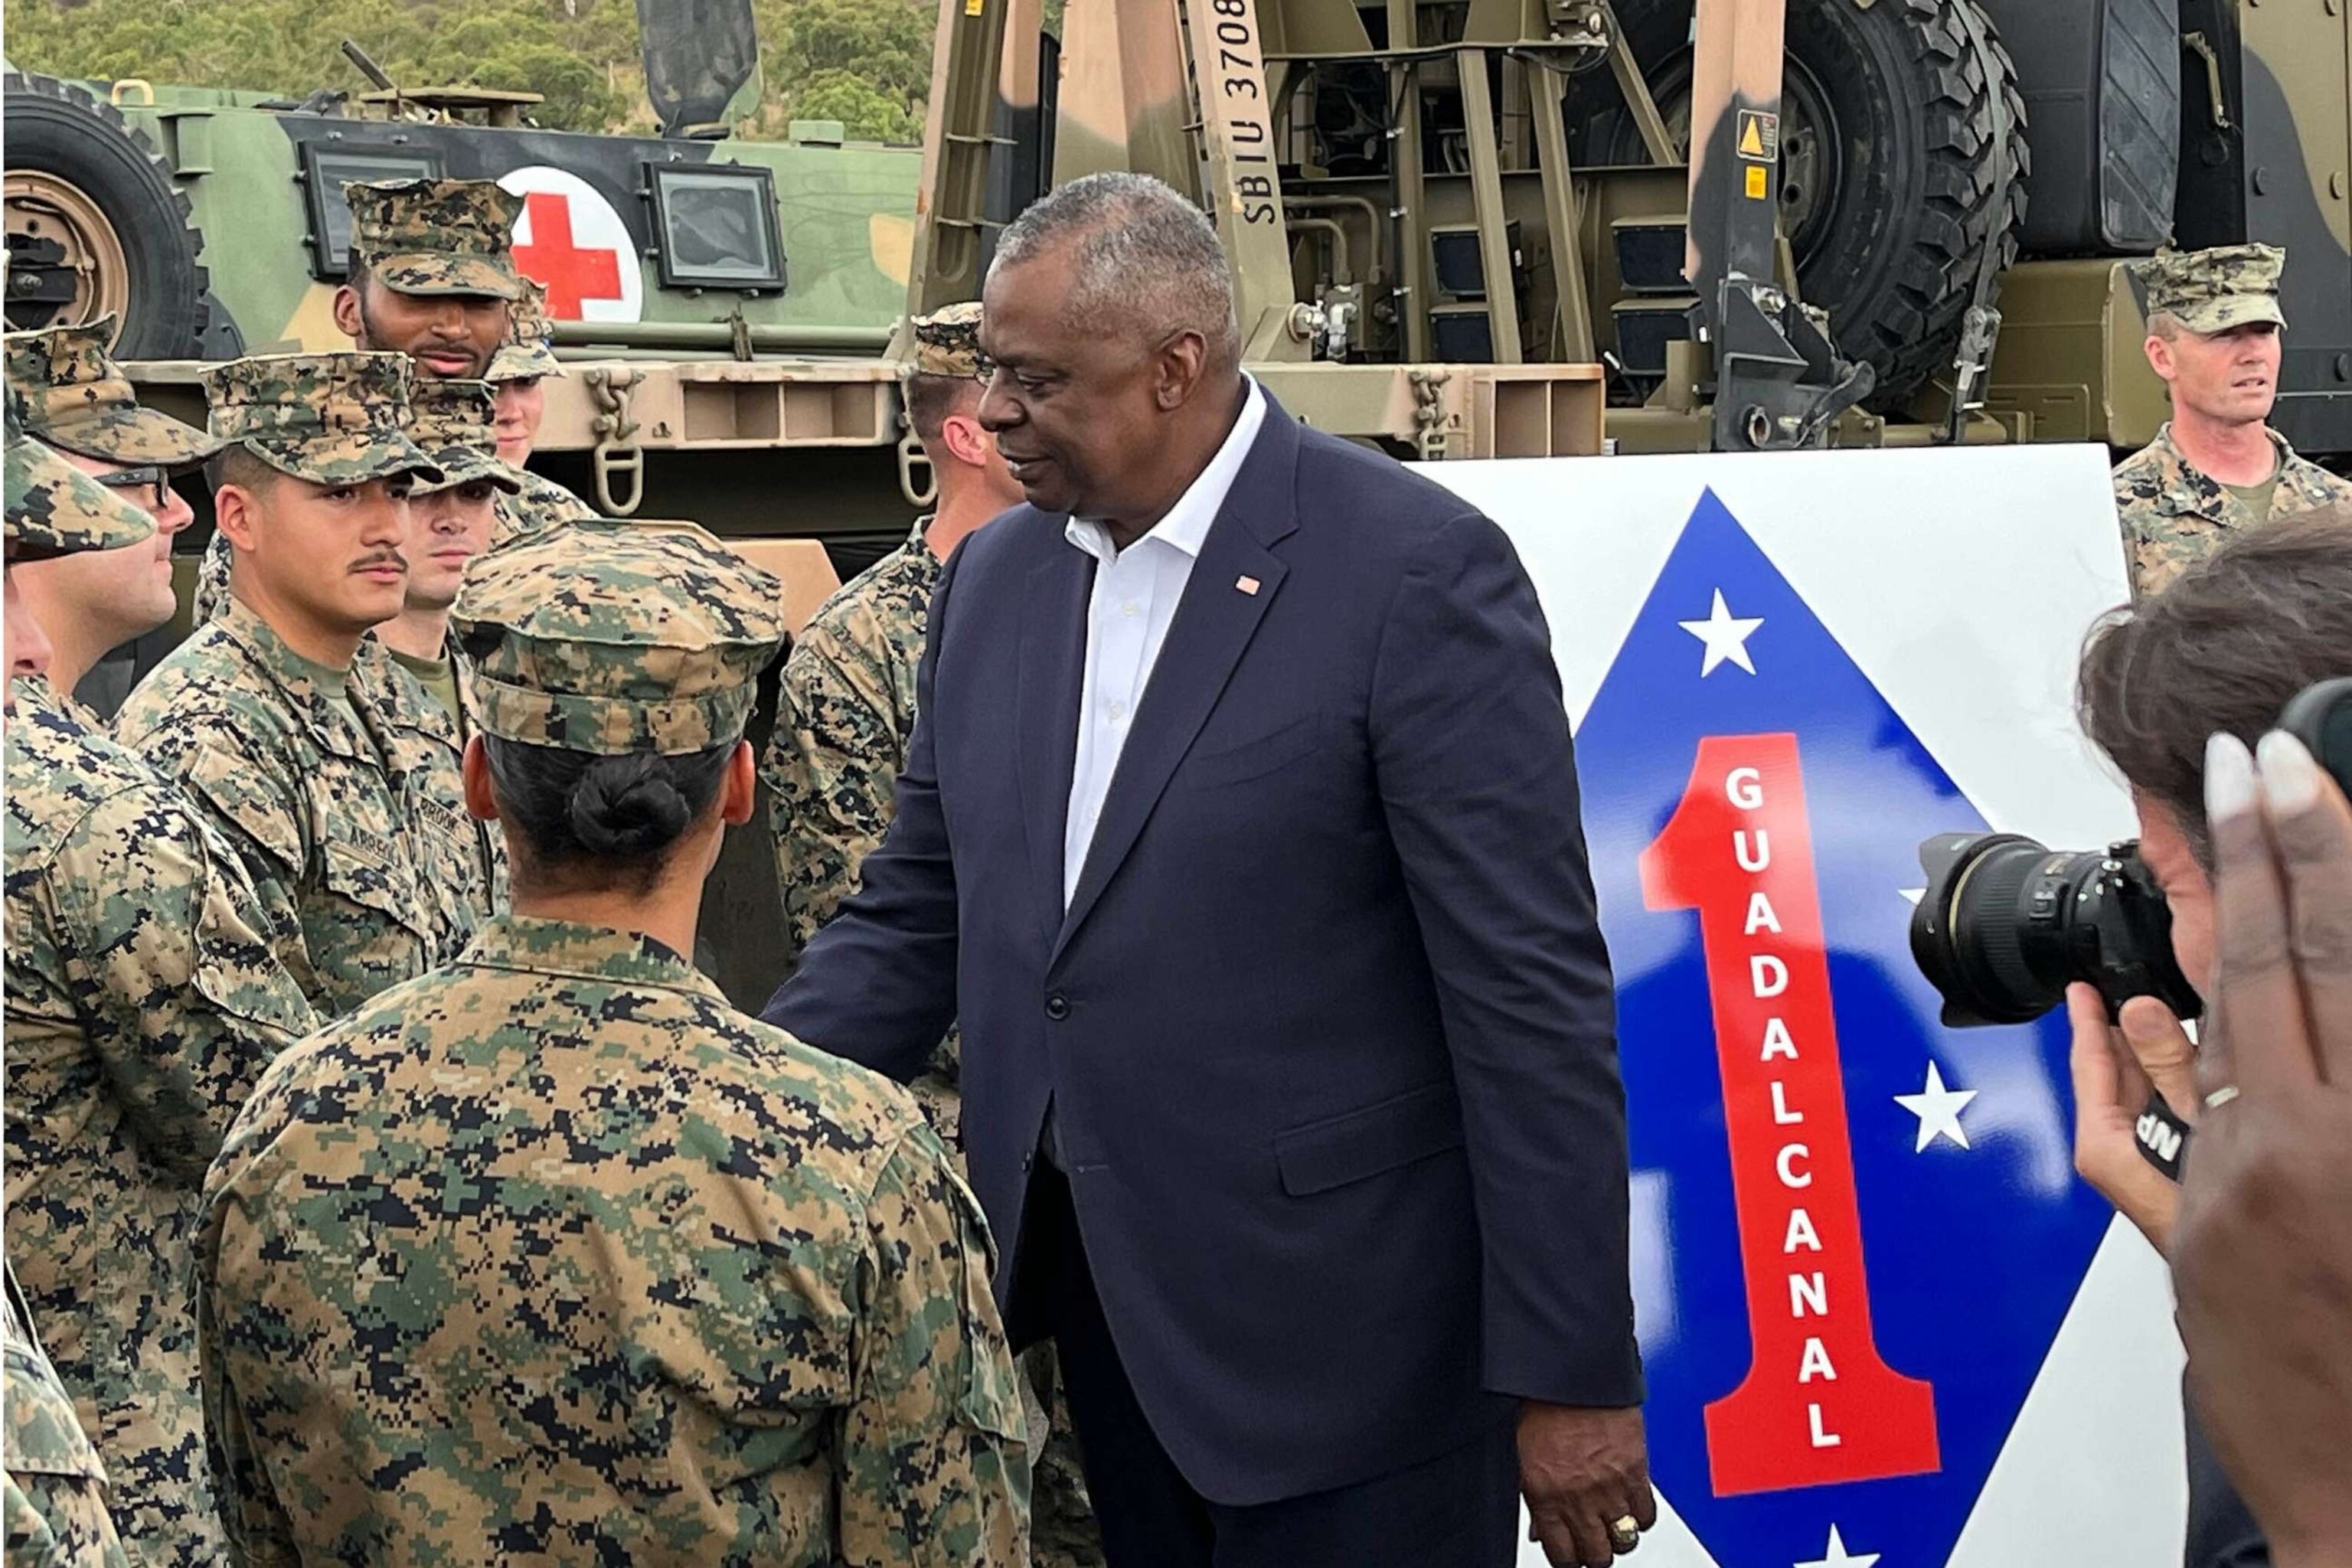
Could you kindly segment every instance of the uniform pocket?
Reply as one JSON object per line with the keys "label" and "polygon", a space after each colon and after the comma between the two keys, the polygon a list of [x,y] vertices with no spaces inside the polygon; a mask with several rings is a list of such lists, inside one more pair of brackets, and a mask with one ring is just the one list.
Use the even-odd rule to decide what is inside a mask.
{"label": "uniform pocket", "polygon": [[103,1486],[107,1477],[95,1449],[80,1426],[73,1405],[40,1352],[28,1344],[10,1342],[0,1353],[5,1359],[6,1417],[5,1424],[5,1467],[11,1474],[69,1477]]}
{"label": "uniform pocket", "polygon": [[968,1426],[1026,1451],[1028,1434],[1016,1363],[992,1294],[990,1277],[993,1248],[979,1203],[961,1177],[947,1173],[957,1205],[962,1268],[960,1310],[968,1360],[958,1413]]}

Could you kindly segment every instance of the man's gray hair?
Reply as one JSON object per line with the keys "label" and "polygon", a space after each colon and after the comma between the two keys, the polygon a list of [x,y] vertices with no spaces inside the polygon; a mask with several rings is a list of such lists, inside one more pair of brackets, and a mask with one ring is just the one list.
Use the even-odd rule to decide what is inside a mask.
{"label": "man's gray hair", "polygon": [[1129,333],[1156,343],[1188,329],[1202,335],[1213,357],[1237,361],[1241,346],[1231,274],[1212,221],[1192,203],[1167,184],[1143,174],[1114,172],[1091,174],[1059,187],[1027,208],[998,238],[992,270],[1024,263],[1066,241],[1073,245],[1075,279],[1065,307],[1076,323],[1089,333]]}

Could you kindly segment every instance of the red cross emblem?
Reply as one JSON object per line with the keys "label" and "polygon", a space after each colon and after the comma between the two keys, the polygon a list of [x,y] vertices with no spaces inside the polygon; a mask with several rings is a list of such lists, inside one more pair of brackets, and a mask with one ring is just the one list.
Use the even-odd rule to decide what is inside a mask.
{"label": "red cross emblem", "polygon": [[574,247],[570,199],[562,194],[533,191],[526,195],[526,209],[533,236],[530,243],[515,245],[512,258],[520,270],[546,286],[549,314],[560,320],[581,320],[584,300],[623,300],[620,275],[621,257],[612,249],[582,249]]}

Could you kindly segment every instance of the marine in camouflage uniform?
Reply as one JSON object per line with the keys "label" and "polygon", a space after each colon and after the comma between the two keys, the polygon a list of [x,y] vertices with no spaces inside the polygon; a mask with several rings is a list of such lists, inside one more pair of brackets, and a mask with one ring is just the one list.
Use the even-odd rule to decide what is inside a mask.
{"label": "marine in camouflage uniform", "polygon": [[[419,380],[412,383],[409,435],[440,469],[439,480],[418,479],[411,494],[420,498],[470,483],[488,484],[503,504],[521,489],[522,473],[497,458],[490,390],[484,381]],[[452,631],[446,633],[440,659],[450,679],[446,692],[427,685],[396,649],[388,649],[401,674],[415,689],[409,699],[425,698],[449,722],[434,728],[430,736],[445,750],[446,765],[433,775],[450,792],[441,803],[452,822],[463,826],[481,863],[486,915],[503,910],[508,905],[509,871],[499,824],[471,819],[462,798],[460,766],[466,742],[476,730],[477,700],[471,666]],[[411,547],[412,560],[425,546],[421,539]]]}
{"label": "marine in camouflage uniform", "polygon": [[[551,322],[546,312],[544,286],[525,276],[523,298],[514,307],[508,342],[494,356],[485,377],[494,387],[510,382],[562,375],[562,368],[551,347]],[[523,468],[518,471],[523,485],[520,495],[501,500],[499,529],[490,547],[497,550],[547,529],[599,514],[567,488]]]}
{"label": "marine in camouflage uniform", "polygon": [[[316,1026],[310,1007],[268,944],[275,926],[230,850],[168,784],[43,677],[15,681],[6,735],[6,1226],[22,1280],[113,1482],[113,1510],[123,1538],[144,1563],[214,1563],[224,1550],[204,1465],[194,1330],[184,1283],[204,1170],[268,1057]],[[206,435],[136,404],[104,353],[102,329],[66,329],[9,339],[7,374],[43,440],[114,463],[188,467],[215,449]]]}
{"label": "marine in camouflage uniform", "polygon": [[[2278,454],[2274,480],[2267,487],[2227,487],[2196,468],[2179,447],[2168,422],[2149,446],[2121,463],[2113,473],[2118,509],[2137,597],[2158,592],[2231,533],[2277,519],[2352,500],[2352,484],[2300,458],[2276,430],[2264,431]],[[2285,254],[2273,246],[2246,245],[2158,257],[2137,266],[2149,316],[2169,315],[2187,331],[2209,336],[2253,323],[2286,324],[2277,299]]]}
{"label": "marine in camouflage uniform", "polygon": [[[509,300],[508,343],[495,353],[487,374],[494,380],[514,373],[498,369],[519,341],[540,341],[547,335],[543,291],[515,271],[510,236],[521,200],[489,181],[413,179],[346,184],[342,189],[352,216],[352,254],[375,281],[395,292],[422,296],[472,295]],[[542,477],[518,472],[518,493],[500,498],[500,524],[492,540],[493,549],[515,535],[593,511],[567,490]],[[198,626],[217,616],[227,604],[230,553],[226,542],[215,534],[204,556],[193,602]],[[422,363],[412,363],[412,373],[420,382],[433,377]],[[362,342],[357,348],[372,352],[386,346]],[[551,365],[554,358],[541,341],[539,351]]]}
{"label": "marine in camouflage uniform", "polygon": [[[857,886],[859,867],[884,837],[915,720],[916,675],[926,639],[929,606],[942,567],[927,537],[935,518],[919,518],[907,541],[832,596],[795,638],[782,678],[778,717],[763,762],[791,959],[795,959]],[[1103,1553],[1051,1342],[1034,1347],[1022,1357],[1034,1461],[1032,1547],[1036,1568],[1100,1568]],[[913,322],[909,374],[976,384],[986,363],[979,349],[980,306],[957,304]],[[960,1041],[951,1028],[910,1089],[934,1125],[961,1158]]]}
{"label": "marine in camouflage uniform", "polygon": [[[0,1550],[8,1564],[59,1565],[63,1568],[126,1568],[128,1562],[107,1509],[105,1469],[81,1425],[74,1402],[39,1343],[12,1269],[5,1268],[5,1309],[0,1309]],[[5,552],[8,564],[65,553],[120,548],[152,536],[153,520],[22,433],[26,399],[12,386],[5,397]],[[17,937],[11,914],[6,944],[13,953]],[[11,631],[10,663],[15,666],[17,632]]]}
{"label": "marine in camouflage uniform", "polygon": [[[448,776],[450,718],[393,663],[380,641],[363,636],[337,691],[337,671],[302,658],[257,612],[232,597],[226,612],[174,649],[134,690],[115,721],[116,736],[176,779],[195,805],[234,847],[265,900],[282,899],[296,910],[298,927],[281,945],[306,997],[321,1016],[341,1016],[383,989],[453,958],[489,903],[471,821],[452,807],[462,787]],[[207,371],[212,430],[293,479],[326,486],[438,472],[407,435],[407,362],[398,354],[343,354],[247,357]]]}
{"label": "marine in camouflage uniform", "polygon": [[[1024,1551],[1026,1468],[1014,1369],[989,1289],[992,1246],[978,1205],[903,1090],[736,1011],[679,952],[646,934],[523,913],[491,921],[453,966],[390,992],[276,1061],[214,1166],[196,1278],[210,1433],[232,1539],[250,1562],[362,1561],[385,1568],[498,1561],[875,1565],[1018,1563]],[[478,668],[488,737],[603,757],[700,752],[740,737],[758,675],[782,640],[779,584],[703,535],[587,523],[483,560],[457,608],[468,644],[495,637]]]}

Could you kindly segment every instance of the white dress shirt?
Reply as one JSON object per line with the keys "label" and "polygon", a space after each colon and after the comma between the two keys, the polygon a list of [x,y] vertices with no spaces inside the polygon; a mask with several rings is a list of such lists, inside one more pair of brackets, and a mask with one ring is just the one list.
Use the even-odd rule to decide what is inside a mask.
{"label": "white dress shirt", "polygon": [[1063,848],[1066,910],[1076,888],[1121,752],[1197,556],[1265,420],[1266,402],[1255,382],[1245,377],[1245,398],[1233,428],[1214,457],[1161,520],[1122,552],[1101,523],[1072,517],[1065,528],[1068,542],[1097,562],[1090,599],[1076,758]]}

